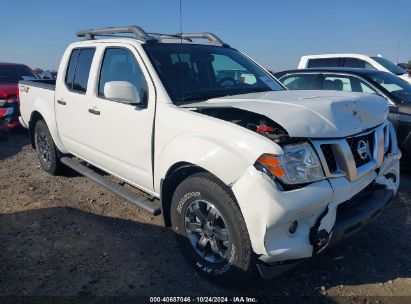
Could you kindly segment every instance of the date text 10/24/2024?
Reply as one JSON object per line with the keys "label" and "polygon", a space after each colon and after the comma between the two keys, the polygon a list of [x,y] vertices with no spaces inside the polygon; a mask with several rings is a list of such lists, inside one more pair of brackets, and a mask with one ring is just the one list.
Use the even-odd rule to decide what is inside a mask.
{"label": "date text 10/24/2024", "polygon": [[254,297],[245,297],[241,296],[227,297],[205,297],[200,296],[196,297],[150,297],[150,303],[258,303],[258,299]]}

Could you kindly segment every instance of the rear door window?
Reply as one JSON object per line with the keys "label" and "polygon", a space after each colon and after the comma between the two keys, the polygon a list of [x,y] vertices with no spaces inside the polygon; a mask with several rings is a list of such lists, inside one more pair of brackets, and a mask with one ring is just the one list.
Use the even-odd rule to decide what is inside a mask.
{"label": "rear door window", "polygon": [[75,49],[73,50],[69,61],[65,79],[65,83],[70,90],[81,93],[85,93],[87,91],[87,87],[90,70],[94,55],[95,52],[95,48],[83,48],[81,49]]}
{"label": "rear door window", "polygon": [[353,92],[372,93],[376,93],[372,88],[359,78],[351,76],[339,75],[324,75],[322,83],[322,90],[331,90],[342,91]]}
{"label": "rear door window", "polygon": [[342,58],[317,58],[313,59],[309,59],[307,67],[309,68],[328,67],[341,67],[342,65]]}
{"label": "rear door window", "polygon": [[316,74],[299,74],[295,75],[289,75],[282,78],[280,80],[287,89],[292,90],[316,90],[318,87],[318,75]]}
{"label": "rear door window", "polygon": [[72,89],[73,79],[74,81],[74,76],[78,58],[80,51],[79,49],[76,49],[72,51],[67,68],[67,70],[65,78],[65,82],[68,88]]}

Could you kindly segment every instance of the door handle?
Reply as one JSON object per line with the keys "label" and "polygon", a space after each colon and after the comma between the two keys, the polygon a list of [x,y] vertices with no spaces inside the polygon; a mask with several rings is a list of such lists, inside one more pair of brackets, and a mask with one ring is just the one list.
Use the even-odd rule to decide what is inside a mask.
{"label": "door handle", "polygon": [[87,110],[89,111],[88,112],[95,115],[100,115],[100,111],[98,110],[96,110],[91,108]]}
{"label": "door handle", "polygon": [[62,105],[66,105],[66,102],[61,100],[57,100],[57,104],[58,103]]}

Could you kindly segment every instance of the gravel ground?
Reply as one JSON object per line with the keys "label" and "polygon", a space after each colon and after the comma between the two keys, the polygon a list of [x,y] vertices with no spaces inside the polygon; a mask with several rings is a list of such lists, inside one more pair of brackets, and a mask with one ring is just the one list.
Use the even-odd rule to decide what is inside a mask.
{"label": "gravel ground", "polygon": [[316,258],[302,264],[288,273],[270,281],[256,280],[252,283],[236,289],[221,288],[202,279],[185,262],[177,248],[171,231],[163,227],[161,217],[153,217],[83,177],[68,170],[65,176],[52,177],[41,170],[35,152],[31,147],[25,129],[8,133],[0,133],[0,295],[7,296],[15,295],[116,296],[155,296],[159,295],[176,296],[192,295],[211,296],[234,296],[243,294],[271,299],[284,299],[294,296],[313,296],[317,300],[328,302],[387,303],[411,303],[411,172],[403,169],[401,188],[394,202],[386,212],[367,227],[347,241]]}

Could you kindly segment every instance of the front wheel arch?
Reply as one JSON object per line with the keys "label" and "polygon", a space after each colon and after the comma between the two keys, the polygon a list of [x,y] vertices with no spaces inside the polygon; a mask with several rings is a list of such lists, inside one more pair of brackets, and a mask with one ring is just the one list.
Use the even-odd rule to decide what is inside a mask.
{"label": "front wheel arch", "polygon": [[[179,184],[173,195],[171,206],[171,219],[174,234],[182,252],[192,266],[202,275],[214,282],[229,285],[237,284],[252,277],[256,274],[256,256],[252,247],[247,227],[240,208],[230,188],[209,172],[201,172],[192,175]],[[193,239],[186,234],[187,212],[192,204],[198,202],[208,202],[222,216],[223,224],[220,219],[216,221],[198,211],[194,213],[199,220],[194,221],[193,233],[202,234],[198,244],[202,244],[203,248],[215,239],[228,242],[227,248],[223,248],[221,243],[211,247],[213,252],[219,252],[218,248],[226,250],[222,260],[207,259],[205,255],[210,256],[205,251],[200,254],[197,250],[197,245],[193,243]],[[223,229],[228,238],[219,238],[214,233],[223,237]],[[197,225],[201,222],[201,228]],[[217,228],[218,233],[213,230]]]}
{"label": "front wheel arch", "polygon": [[171,227],[171,221],[170,210],[172,199],[174,192],[180,183],[190,176],[197,173],[204,172],[208,172],[208,171],[194,164],[187,162],[178,162],[169,168],[166,175],[164,179],[161,180],[160,186],[161,204],[162,212],[164,223],[166,227]]}

